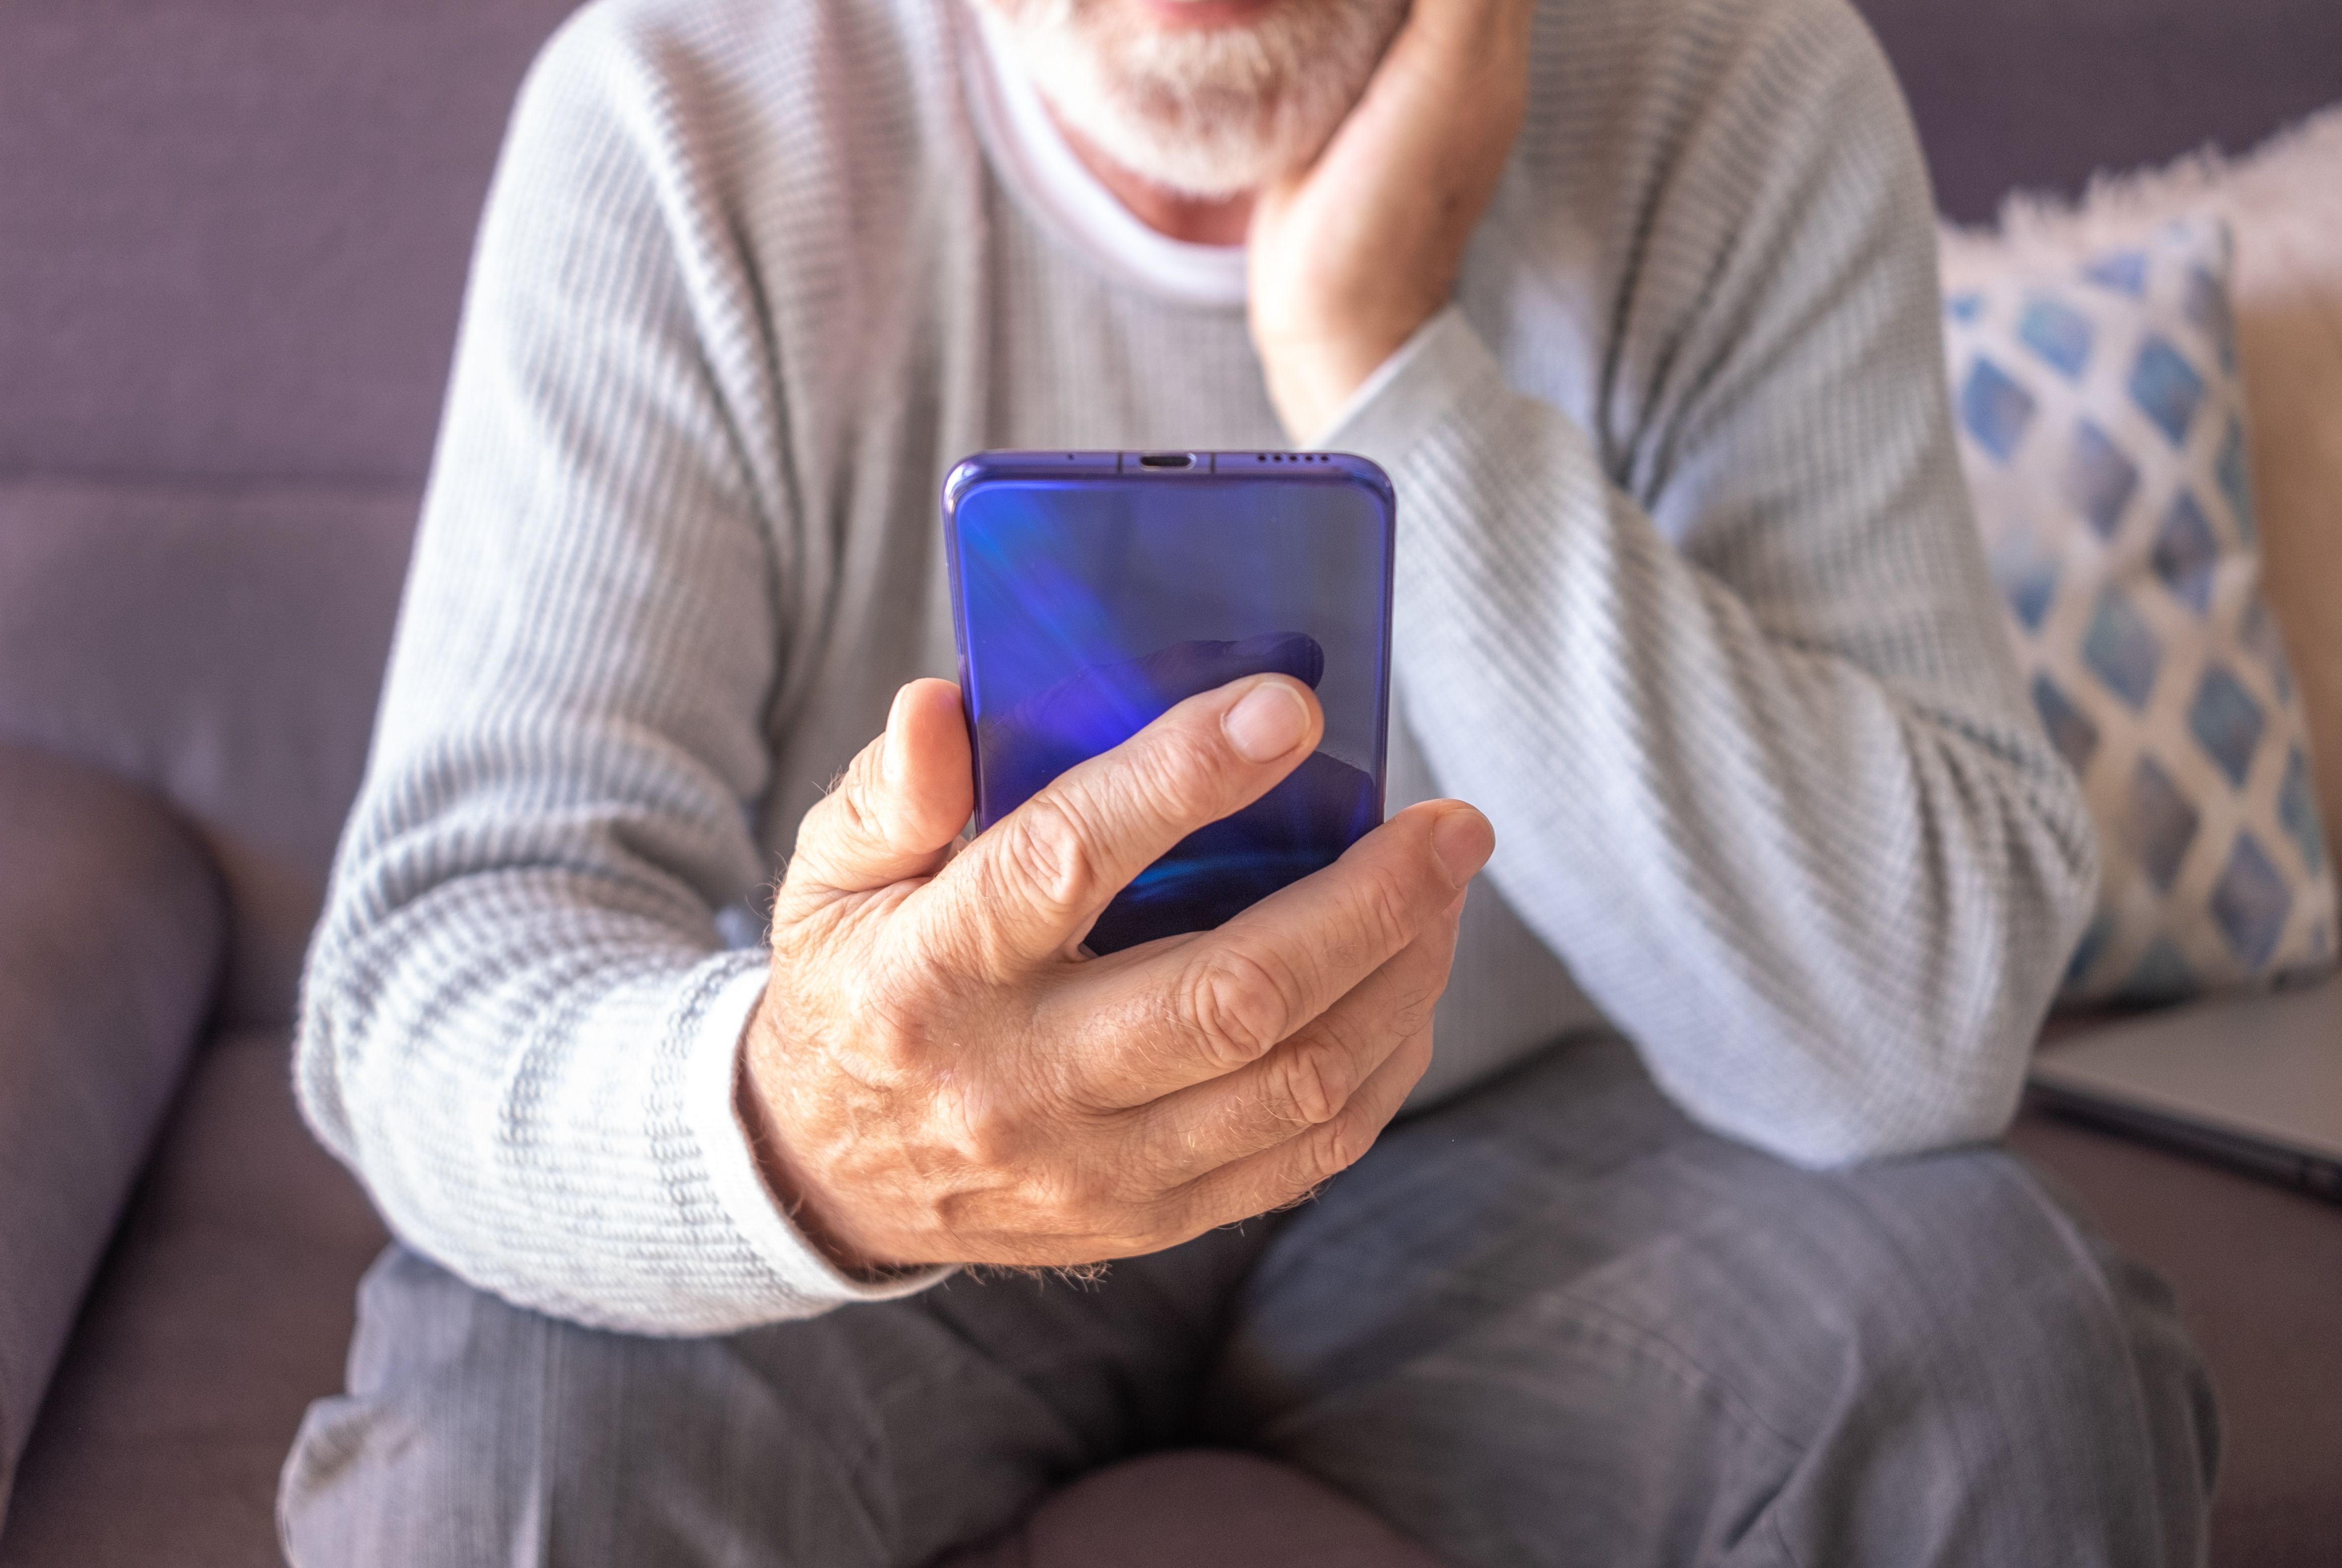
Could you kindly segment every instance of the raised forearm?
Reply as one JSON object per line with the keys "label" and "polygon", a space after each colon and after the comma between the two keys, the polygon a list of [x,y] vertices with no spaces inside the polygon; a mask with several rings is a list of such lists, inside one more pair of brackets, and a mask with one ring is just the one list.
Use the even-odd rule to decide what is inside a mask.
{"label": "raised forearm", "polygon": [[1831,1163],[1988,1134],[2013,1104],[2025,1049],[2086,908],[2093,874],[2091,841],[2069,783],[2010,694],[1979,587],[1963,613],[1957,496],[1899,530],[1917,574],[1903,600],[1850,598],[1854,546],[1833,572],[1825,522],[1807,582],[1764,584],[1774,617],[1802,594],[1813,605],[1808,634],[1766,624],[1734,588],[1683,554],[1605,474],[1586,436],[1559,410],[1508,389],[1459,315],[1449,315],[1335,439],[1386,459],[1406,496],[1396,655],[1399,691],[1444,787],[1481,801],[1499,827],[1496,883],[1689,1111],[1709,1124],[1804,1163]]}

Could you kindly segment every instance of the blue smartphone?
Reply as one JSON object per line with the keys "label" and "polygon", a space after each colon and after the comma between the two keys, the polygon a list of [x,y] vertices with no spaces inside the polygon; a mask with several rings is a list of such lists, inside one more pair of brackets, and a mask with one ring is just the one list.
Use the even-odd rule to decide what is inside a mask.
{"label": "blue smartphone", "polygon": [[1396,502],[1389,478],[1369,460],[1339,454],[1221,452],[989,452],[963,460],[946,477],[942,502],[963,697],[974,753],[977,832],[990,828],[1067,768],[1117,745],[1182,699],[1247,674],[1280,671],[1311,685],[1326,721],[1319,749],[1262,800],[1185,838],[1116,897],[1086,940],[1101,954],[1164,935],[1210,928],[1277,889],[1329,864],[1384,818]]}

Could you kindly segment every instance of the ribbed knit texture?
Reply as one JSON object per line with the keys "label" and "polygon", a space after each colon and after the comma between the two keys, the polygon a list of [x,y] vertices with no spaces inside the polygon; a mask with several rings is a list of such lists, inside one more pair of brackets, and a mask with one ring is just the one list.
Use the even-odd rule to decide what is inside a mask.
{"label": "ribbed knit texture", "polygon": [[[405,1238],[480,1285],[553,1313],[650,1333],[719,1331],[925,1284],[859,1285],[806,1249],[765,1192],[730,1108],[733,1064],[765,959],[725,942],[751,921],[806,805],[882,722],[898,683],[953,667],[936,492],[951,462],[981,447],[1282,445],[1240,313],[1145,296],[1036,218],[992,175],[966,107],[958,0],[597,0],[555,37],[525,86],[484,226],[451,397],[370,768],[309,965],[297,1065],[305,1109]],[[1451,308],[1386,366],[1326,441],[1388,466],[1401,498],[1395,797],[1441,790],[1475,800],[1499,829],[1424,1095],[1453,1092],[1600,1010],[1698,1120],[1801,1163],[1842,1162],[1989,1134],[2013,1106],[2028,1041],[2089,904],[2095,853],[2074,785],[2039,735],[2009,664],[1953,454],[1940,370],[1929,198],[1915,143],[1882,57],[1841,0],[1551,0],[1537,27],[1529,122]]]}

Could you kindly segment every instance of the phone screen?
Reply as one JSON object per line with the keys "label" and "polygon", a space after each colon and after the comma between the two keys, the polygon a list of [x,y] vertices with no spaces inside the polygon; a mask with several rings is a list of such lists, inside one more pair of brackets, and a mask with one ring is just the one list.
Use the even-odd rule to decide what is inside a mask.
{"label": "phone screen", "polygon": [[1326,713],[1319,750],[1261,801],[1186,838],[1116,897],[1087,939],[1096,953],[1218,924],[1271,892],[1328,864],[1383,819],[1395,505],[1387,477],[1367,460],[1335,454],[992,453],[962,462],[945,484],[945,514],[964,698],[974,746],[978,832],[992,826],[1070,766],[1117,745],[1180,700],[1249,674],[1280,671],[1313,686]]}

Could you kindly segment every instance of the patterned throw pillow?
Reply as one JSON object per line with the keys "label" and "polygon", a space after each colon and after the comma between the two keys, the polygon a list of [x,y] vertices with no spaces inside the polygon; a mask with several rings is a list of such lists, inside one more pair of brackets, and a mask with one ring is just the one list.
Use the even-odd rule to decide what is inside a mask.
{"label": "patterned throw pillow", "polygon": [[2217,219],[2188,219],[2070,267],[2016,269],[1963,288],[1947,300],[1947,359],[1964,464],[2025,677],[2050,738],[2080,777],[2100,833],[2103,880],[2098,911],[2071,962],[2066,1000],[2153,1002],[2326,965],[2336,954],[2336,886],[2322,833],[2303,714],[2277,625],[2263,601],[2229,292],[2230,239]]}

